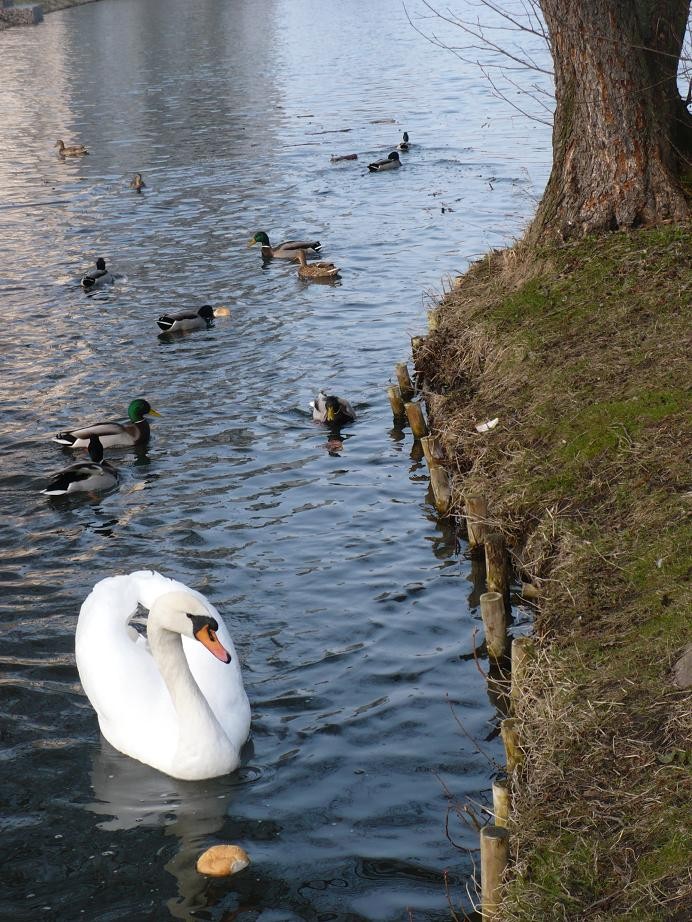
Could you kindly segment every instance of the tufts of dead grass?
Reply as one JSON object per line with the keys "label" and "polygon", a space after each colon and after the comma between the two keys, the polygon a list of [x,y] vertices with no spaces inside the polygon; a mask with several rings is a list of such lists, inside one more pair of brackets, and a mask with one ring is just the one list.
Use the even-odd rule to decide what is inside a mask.
{"label": "tufts of dead grass", "polygon": [[[458,505],[465,491],[483,492],[490,499],[492,526],[505,534],[519,572],[545,589],[535,626],[541,649],[521,711],[527,760],[517,784],[512,844],[516,863],[505,906],[506,920],[586,919],[674,920],[692,905],[688,861],[690,845],[690,698],[670,685],[669,669],[689,637],[689,521],[687,449],[690,443],[687,340],[692,266],[691,228],[668,227],[614,235],[537,253],[523,246],[490,255],[474,266],[436,310],[434,330],[416,350],[416,366],[424,379],[432,426],[442,441],[455,478],[454,493]],[[501,424],[489,433],[477,434],[474,424],[498,416]]]}

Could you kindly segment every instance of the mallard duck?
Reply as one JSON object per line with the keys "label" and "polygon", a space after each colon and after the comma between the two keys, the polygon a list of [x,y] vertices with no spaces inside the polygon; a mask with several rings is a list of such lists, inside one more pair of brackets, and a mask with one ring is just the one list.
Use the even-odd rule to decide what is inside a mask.
{"label": "mallard duck", "polygon": [[308,263],[305,250],[297,250],[297,258],[299,263],[298,272],[298,276],[302,279],[306,280],[323,279],[333,279],[339,276],[340,269],[335,266],[331,263],[322,261]]}
{"label": "mallard duck", "polygon": [[133,179],[130,184],[130,187],[134,189],[136,192],[140,193],[146,186],[143,180],[141,173],[135,173]]}
{"label": "mallard duck", "polygon": [[334,427],[338,427],[353,422],[356,418],[356,414],[351,404],[345,399],[334,396],[329,396],[320,391],[314,401],[309,404],[313,411],[313,420]]}
{"label": "mallard duck", "polygon": [[87,155],[89,152],[85,145],[66,146],[63,140],[57,140],[54,147],[58,149],[58,153],[60,157],[71,156],[80,156]]}
{"label": "mallard duck", "polygon": [[290,240],[282,242],[278,247],[272,247],[267,234],[262,231],[256,233],[252,239],[248,242],[248,247],[251,247],[257,243],[261,245],[261,254],[263,259],[279,258],[288,259],[298,259],[297,252],[303,250],[318,253],[321,249],[321,245],[319,241],[302,241]]}
{"label": "mallard duck", "polygon": [[398,150],[403,151],[408,151],[410,147],[410,142],[408,133],[404,131],[402,136],[402,140],[398,143]]}
{"label": "mallard duck", "polygon": [[69,493],[103,491],[109,490],[118,484],[119,478],[118,472],[111,464],[103,461],[103,447],[98,435],[92,435],[89,440],[88,447],[90,461],[84,461],[73,464],[51,477],[45,489],[41,493],[52,496],[64,495]]}
{"label": "mallard duck", "polygon": [[150,427],[148,422],[144,417],[148,414],[160,416],[158,412],[152,408],[146,399],[139,398],[134,400],[129,404],[128,411],[129,423],[105,422],[61,432],[51,441],[74,448],[86,447],[92,436],[97,436],[104,447],[125,447],[145,445],[149,441],[150,435]]}
{"label": "mallard duck", "polygon": [[165,332],[186,332],[196,330],[207,329],[213,325],[214,317],[214,309],[209,305],[205,305],[197,311],[191,310],[165,314],[159,317],[156,322],[160,329]]}
{"label": "mallard duck", "polygon": [[112,275],[106,268],[106,264],[103,258],[96,259],[96,268],[90,272],[86,273],[82,278],[80,284],[85,290],[89,291],[104,284],[111,284],[115,281]]}
{"label": "mallard duck", "polygon": [[379,172],[394,169],[401,166],[399,155],[396,151],[392,151],[387,158],[379,160],[369,164],[368,167],[369,171],[374,172]]}

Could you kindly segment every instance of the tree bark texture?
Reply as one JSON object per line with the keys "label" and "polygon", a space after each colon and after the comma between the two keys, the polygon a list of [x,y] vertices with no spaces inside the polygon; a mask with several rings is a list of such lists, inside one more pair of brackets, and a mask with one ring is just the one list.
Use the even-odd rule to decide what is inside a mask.
{"label": "tree bark texture", "polygon": [[678,91],[676,76],[691,0],[540,0],[548,29],[554,65],[556,105],[553,135],[553,167],[546,191],[528,236],[534,240],[557,234],[563,238],[672,220],[683,221],[690,217],[690,207],[680,180],[689,169],[692,150],[692,119]]}

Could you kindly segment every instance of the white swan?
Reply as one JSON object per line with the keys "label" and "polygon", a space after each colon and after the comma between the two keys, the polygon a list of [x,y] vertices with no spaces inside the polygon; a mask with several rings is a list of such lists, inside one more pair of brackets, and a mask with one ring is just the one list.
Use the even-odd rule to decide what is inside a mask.
{"label": "white swan", "polygon": [[[232,639],[218,612],[200,593],[150,570],[108,578],[97,583],[81,607],[75,638],[77,668],[85,691],[98,716],[101,733],[116,749],[177,779],[198,780],[226,774],[238,768],[240,749],[250,730],[250,709]],[[128,624],[139,604],[148,609],[147,640]]]}

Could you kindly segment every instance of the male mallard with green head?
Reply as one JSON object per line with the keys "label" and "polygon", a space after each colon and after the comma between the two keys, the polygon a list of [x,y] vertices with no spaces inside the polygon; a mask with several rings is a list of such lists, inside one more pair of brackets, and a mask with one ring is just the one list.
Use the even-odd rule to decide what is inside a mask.
{"label": "male mallard with green head", "polygon": [[271,246],[268,235],[263,230],[256,233],[248,243],[248,247],[252,247],[256,244],[260,244],[261,250],[261,255],[263,259],[279,258],[288,259],[298,259],[298,251],[303,250],[318,253],[321,249],[321,245],[319,241],[304,241],[290,240],[282,242],[279,246],[275,247]]}
{"label": "male mallard with green head", "polygon": [[81,286],[88,292],[104,284],[111,284],[115,281],[113,275],[107,270],[105,260],[101,257],[96,260],[96,268],[89,272],[85,273],[80,282]]}
{"label": "male mallard with green head", "polygon": [[113,488],[118,484],[119,476],[117,469],[107,462],[103,462],[103,447],[98,436],[94,435],[89,438],[88,449],[90,460],[75,463],[51,477],[45,489],[41,493],[52,496],[57,496],[77,492],[88,492],[105,491]]}
{"label": "male mallard with green head", "polygon": [[313,420],[327,425],[334,428],[353,422],[356,418],[356,412],[348,401],[342,398],[326,394],[321,390],[314,401],[310,403],[313,413]]}
{"label": "male mallard with green head", "polygon": [[146,399],[140,398],[132,401],[128,408],[128,416],[130,421],[125,423],[113,422],[104,422],[65,431],[58,434],[52,441],[73,448],[86,447],[93,436],[97,436],[104,447],[124,447],[139,446],[147,444],[150,438],[150,427],[145,415],[161,416],[158,412],[152,408]]}
{"label": "male mallard with green head", "polygon": [[401,165],[399,155],[396,151],[392,151],[387,158],[376,161],[368,165],[368,170],[372,172],[379,172],[399,168]]}

